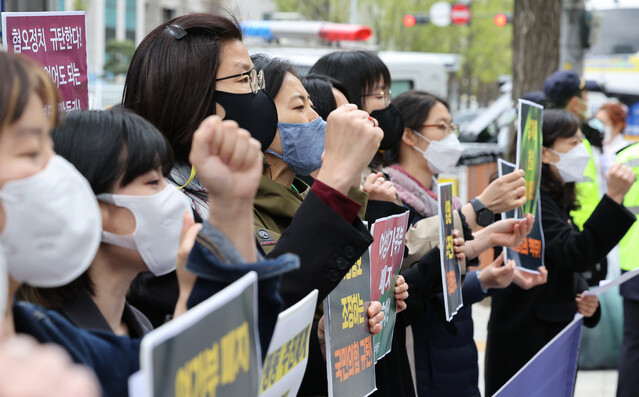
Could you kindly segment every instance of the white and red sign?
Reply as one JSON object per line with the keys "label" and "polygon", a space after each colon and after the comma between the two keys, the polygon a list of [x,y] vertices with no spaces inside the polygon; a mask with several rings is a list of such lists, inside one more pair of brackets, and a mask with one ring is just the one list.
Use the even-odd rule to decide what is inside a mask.
{"label": "white and red sign", "polygon": [[456,4],[451,7],[451,13],[450,11],[451,18],[451,22],[456,25],[467,25],[470,21],[471,15],[471,11],[469,6],[464,4]]}
{"label": "white and red sign", "polygon": [[5,50],[26,56],[39,62],[60,90],[63,100],[58,106],[62,110],[71,111],[89,108],[88,94],[88,76],[86,38],[86,12],[46,12],[14,13],[4,12],[2,18],[3,46]]}
{"label": "white and red sign", "polygon": [[409,211],[400,214],[378,219],[374,224],[371,230],[374,240],[369,249],[371,266],[371,300],[381,302],[384,314],[383,327],[382,331],[374,336],[373,345],[376,362],[391,350],[392,341],[396,312],[396,305],[394,292],[397,277],[404,257],[405,237],[409,219]]}

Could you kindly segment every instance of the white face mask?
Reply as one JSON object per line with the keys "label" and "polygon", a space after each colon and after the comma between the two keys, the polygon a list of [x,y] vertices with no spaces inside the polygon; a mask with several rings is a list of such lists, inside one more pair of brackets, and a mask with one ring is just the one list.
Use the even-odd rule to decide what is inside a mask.
{"label": "white face mask", "polygon": [[578,144],[576,147],[565,153],[559,153],[552,149],[547,148],[552,152],[558,155],[561,159],[556,163],[549,163],[556,166],[564,183],[575,182],[580,182],[585,180],[584,172],[590,160],[590,155],[587,150],[582,144]]}
{"label": "white face mask", "polygon": [[99,200],[129,209],[135,218],[136,226],[132,235],[117,235],[106,231],[102,231],[102,242],[138,251],[149,270],[158,276],[166,274],[174,270],[180,241],[180,236],[185,212],[190,211],[188,199],[173,186],[169,185],[159,193],[148,196],[140,196],[109,194],[101,194],[97,196]]}
{"label": "white face mask", "polygon": [[431,140],[425,137],[417,131],[413,130],[418,136],[429,142],[428,148],[424,151],[415,146],[412,147],[422,154],[432,172],[437,173],[452,172],[455,168],[457,163],[463,152],[463,148],[455,135],[451,133],[443,139],[439,141]]}
{"label": "white face mask", "polygon": [[37,287],[55,287],[65,285],[80,276],[92,263],[100,243],[101,217],[98,203],[88,182],[69,162],[59,156],[52,156],[44,170],[30,177],[8,182],[0,189],[0,202],[6,214],[5,228],[0,236],[0,244],[4,245],[9,276],[15,280]]}
{"label": "white face mask", "polygon": [[608,142],[611,140],[613,132],[613,127],[611,126],[605,126],[604,129],[604,142]]}

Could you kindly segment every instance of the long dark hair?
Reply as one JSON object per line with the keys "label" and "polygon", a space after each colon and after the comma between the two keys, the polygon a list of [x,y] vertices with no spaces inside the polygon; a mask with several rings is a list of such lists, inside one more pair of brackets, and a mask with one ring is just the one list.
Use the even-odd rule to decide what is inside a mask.
{"label": "long dark hair", "polygon": [[[445,100],[425,91],[411,90],[398,95],[392,102],[400,112],[404,121],[406,128],[410,128],[414,130],[419,130],[426,120],[427,120],[431,110],[437,103],[442,103],[449,111],[449,105]],[[397,164],[400,160],[400,147],[402,142],[400,139],[395,145],[385,151],[383,158],[384,165]]]}
{"label": "long dark hair", "polygon": [[303,85],[309,94],[313,105],[313,109],[325,120],[332,111],[336,109],[337,105],[332,89],[335,88],[343,94],[349,101],[348,91],[341,83],[332,77],[321,75],[312,74],[304,76],[301,80]]}
{"label": "long dark hair", "polygon": [[[551,148],[558,138],[569,138],[573,136],[579,128],[579,120],[570,112],[562,110],[545,110],[543,116],[543,146],[547,148]],[[542,164],[542,173],[540,185],[540,190],[547,193],[557,201],[567,213],[580,207],[576,199],[576,190],[574,182],[564,183],[561,178],[554,173],[549,164]]]}
{"label": "long dark hair", "polygon": [[164,134],[172,146],[177,161],[187,164],[193,135],[201,122],[207,117],[216,113],[215,97],[216,77],[222,43],[242,39],[242,33],[236,21],[220,15],[202,13],[181,16],[157,27],[144,38],[133,55],[127,75],[123,97],[123,105],[148,120]]}

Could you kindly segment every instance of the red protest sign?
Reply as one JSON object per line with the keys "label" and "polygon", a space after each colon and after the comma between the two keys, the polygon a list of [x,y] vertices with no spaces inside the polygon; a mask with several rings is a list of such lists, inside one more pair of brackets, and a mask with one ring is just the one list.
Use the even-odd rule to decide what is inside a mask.
{"label": "red protest sign", "polygon": [[372,232],[374,241],[370,248],[371,268],[371,300],[377,300],[390,288],[392,278],[403,261],[404,251],[404,242],[408,220],[408,212],[398,215],[394,215],[375,222]]}
{"label": "red protest sign", "polygon": [[34,13],[2,13],[3,46],[5,50],[26,56],[39,62],[44,68],[61,92],[63,99],[58,105],[60,109],[68,111],[83,109],[88,109],[88,76],[86,38],[86,23],[85,12],[36,12]]}

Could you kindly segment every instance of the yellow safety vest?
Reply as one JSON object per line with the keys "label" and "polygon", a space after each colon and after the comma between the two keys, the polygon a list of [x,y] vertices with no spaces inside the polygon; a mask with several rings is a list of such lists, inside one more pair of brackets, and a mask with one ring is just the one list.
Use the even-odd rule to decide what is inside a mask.
{"label": "yellow safety vest", "polygon": [[573,219],[573,223],[578,226],[580,230],[583,230],[583,226],[595,209],[599,203],[601,198],[597,169],[596,167],[592,150],[590,143],[585,138],[582,143],[589,153],[590,155],[590,160],[584,172],[586,179],[584,182],[580,182],[576,184],[577,200],[580,206],[579,209],[571,211],[570,215]]}
{"label": "yellow safety vest", "polygon": [[[621,269],[628,271],[633,270],[639,266],[638,248],[639,242],[639,225],[636,221],[619,243],[619,256]],[[635,173],[639,180],[639,144],[634,144],[618,153],[616,163],[622,163],[630,167]],[[626,208],[636,215],[639,214],[639,183],[634,183],[625,197],[623,203]]]}

